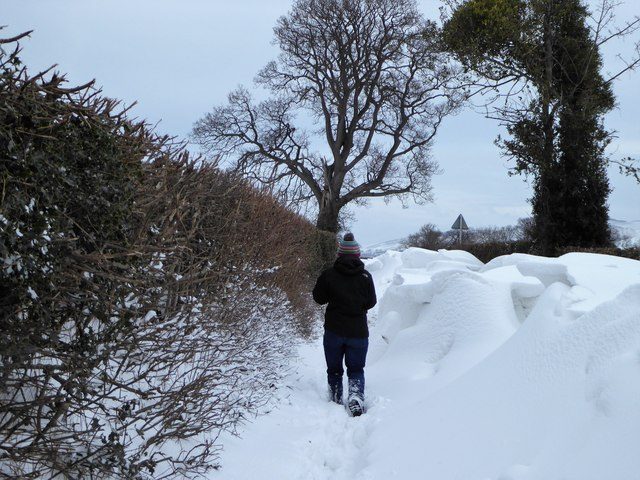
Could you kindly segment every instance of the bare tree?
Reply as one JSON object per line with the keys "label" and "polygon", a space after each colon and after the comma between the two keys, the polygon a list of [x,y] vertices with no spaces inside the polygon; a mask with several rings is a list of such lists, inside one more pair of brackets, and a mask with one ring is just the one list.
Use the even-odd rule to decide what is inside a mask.
{"label": "bare tree", "polygon": [[627,157],[622,159],[614,159],[610,160],[611,163],[617,165],[621,174],[634,178],[636,182],[640,184],[640,161],[631,157]]}
{"label": "bare tree", "polygon": [[[272,185],[290,202],[315,199],[318,209],[317,226],[323,230],[337,232],[340,210],[350,202],[363,202],[372,197],[397,197],[428,202],[431,198],[431,177],[437,170],[437,163],[429,156],[429,148],[444,117],[454,112],[464,98],[461,88],[454,88],[460,77],[440,48],[437,26],[421,17],[414,0],[296,0],[288,15],[280,17],[275,28],[275,41],[281,52],[277,61],[270,62],[258,74],[256,82],[271,91],[272,97],[255,105],[248,90],[240,88],[229,95],[228,104],[216,108],[195,124],[193,136],[207,151],[231,160],[236,169],[259,183]],[[298,116],[315,121],[315,130],[304,131]],[[322,142],[325,149],[313,150]]]}
{"label": "bare tree", "polygon": [[419,231],[408,236],[403,243],[405,247],[416,247],[435,250],[442,248],[442,242],[443,232],[438,229],[433,223],[427,223],[421,227]]}

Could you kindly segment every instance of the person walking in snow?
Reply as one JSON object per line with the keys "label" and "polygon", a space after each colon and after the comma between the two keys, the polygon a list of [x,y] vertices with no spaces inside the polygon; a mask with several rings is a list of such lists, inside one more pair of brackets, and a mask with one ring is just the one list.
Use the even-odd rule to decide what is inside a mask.
{"label": "person walking in snow", "polygon": [[326,304],[323,345],[326,359],[328,384],[332,401],[342,405],[343,385],[343,360],[346,365],[349,388],[348,392],[347,407],[354,417],[363,414],[365,380],[364,373],[368,344],[367,311],[376,305],[377,299],[371,274],[365,269],[360,257],[360,247],[352,233],[347,233],[339,240],[337,255],[334,265],[321,273],[313,290],[313,298],[320,305]]}

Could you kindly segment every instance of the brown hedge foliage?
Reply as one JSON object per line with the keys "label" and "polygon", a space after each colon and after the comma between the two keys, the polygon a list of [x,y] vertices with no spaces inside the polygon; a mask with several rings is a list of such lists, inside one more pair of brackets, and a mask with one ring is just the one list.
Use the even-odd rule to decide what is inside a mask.
{"label": "brown hedge foliage", "polygon": [[[308,301],[308,286],[320,261],[313,246],[317,235],[310,223],[282,207],[265,193],[190,156],[170,139],[156,135],[144,122],[131,121],[116,101],[104,97],[89,85],[66,89],[64,77],[56,74],[30,75],[19,60],[15,37],[0,42],[0,326],[0,478],[37,478],[61,476],[72,478],[189,478],[216,466],[218,434],[235,426],[269,399],[274,383],[281,376],[294,332],[308,331],[315,317]],[[190,440],[190,450],[179,449],[178,441]]]}
{"label": "brown hedge foliage", "polygon": [[523,241],[517,241],[515,242],[494,242],[484,243],[464,244],[460,246],[453,246],[449,248],[461,249],[467,251],[475,256],[480,260],[485,263],[496,257],[503,255],[508,255],[514,253],[531,253],[531,242]]}
{"label": "brown hedge foliage", "polygon": [[[310,335],[317,317],[317,309],[310,297],[309,293],[319,267],[324,265],[322,254],[316,247],[317,239],[323,236],[308,219],[282,206],[268,191],[256,189],[234,174],[221,172],[215,169],[200,165],[198,175],[202,183],[209,186],[221,181],[227,184],[225,197],[227,202],[217,218],[225,218],[225,225],[219,233],[226,236],[225,243],[230,250],[219,252],[222,257],[231,257],[236,262],[240,261],[251,265],[254,270],[263,272],[260,276],[265,285],[270,285],[283,291],[293,306],[293,314],[296,319],[296,331],[303,336]],[[332,236],[334,247],[332,254],[335,254],[335,241]]]}

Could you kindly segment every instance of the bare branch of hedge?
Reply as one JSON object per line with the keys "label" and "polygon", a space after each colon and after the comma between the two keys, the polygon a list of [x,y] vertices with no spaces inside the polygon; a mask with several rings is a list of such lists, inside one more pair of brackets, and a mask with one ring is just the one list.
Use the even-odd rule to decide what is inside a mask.
{"label": "bare branch of hedge", "polygon": [[[319,266],[312,253],[318,240],[314,228],[303,218],[283,208],[266,192],[256,191],[241,180],[192,158],[174,138],[156,135],[146,123],[130,121],[119,102],[103,97],[90,83],[68,89],[63,76],[51,72],[30,76],[17,57],[18,45],[11,54],[0,50],[0,330],[0,478],[191,478],[217,466],[220,433],[234,429],[268,402],[286,366],[294,335],[310,330],[315,311],[308,306],[305,281]],[[24,35],[1,42],[12,44]]]}

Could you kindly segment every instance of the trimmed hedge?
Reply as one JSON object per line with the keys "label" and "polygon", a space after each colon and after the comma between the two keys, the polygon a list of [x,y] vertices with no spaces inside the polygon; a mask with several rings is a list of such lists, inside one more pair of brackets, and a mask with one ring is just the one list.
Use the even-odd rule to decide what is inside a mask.
{"label": "trimmed hedge", "polygon": [[635,247],[623,249],[615,247],[597,248],[566,247],[557,251],[557,255],[560,256],[569,253],[578,252],[591,253],[616,256],[637,260],[640,260],[640,247]]}
{"label": "trimmed hedge", "polygon": [[452,246],[451,249],[460,249],[471,253],[484,263],[486,263],[499,256],[512,254],[515,253],[531,253],[532,243],[527,241],[518,241],[516,242],[498,242],[471,244],[464,244],[460,246]]}
{"label": "trimmed hedge", "polygon": [[311,331],[319,312],[308,295],[316,273],[335,252],[335,240],[318,231],[309,221],[282,206],[268,192],[257,190],[241,179],[190,156],[170,138],[156,135],[146,123],[131,120],[116,101],[102,96],[91,84],[67,89],[63,75],[43,73],[32,77],[19,60],[17,38],[0,40],[0,332],[0,389],[5,397],[0,409],[0,474],[14,478],[145,478],[162,472],[181,477],[202,475],[215,466],[218,454],[217,436],[257,412],[272,396],[277,379],[284,373],[293,338]]}
{"label": "trimmed hedge", "polygon": [[[464,244],[459,246],[449,247],[457,249],[464,250],[471,253],[484,263],[488,262],[494,258],[515,253],[522,253],[538,255],[532,243],[527,241],[517,241],[515,242],[497,242],[473,244]],[[593,248],[567,247],[556,250],[556,256],[561,256],[567,253],[579,252],[609,255],[633,259],[640,260],[640,247],[629,248],[625,249],[615,247]]]}

